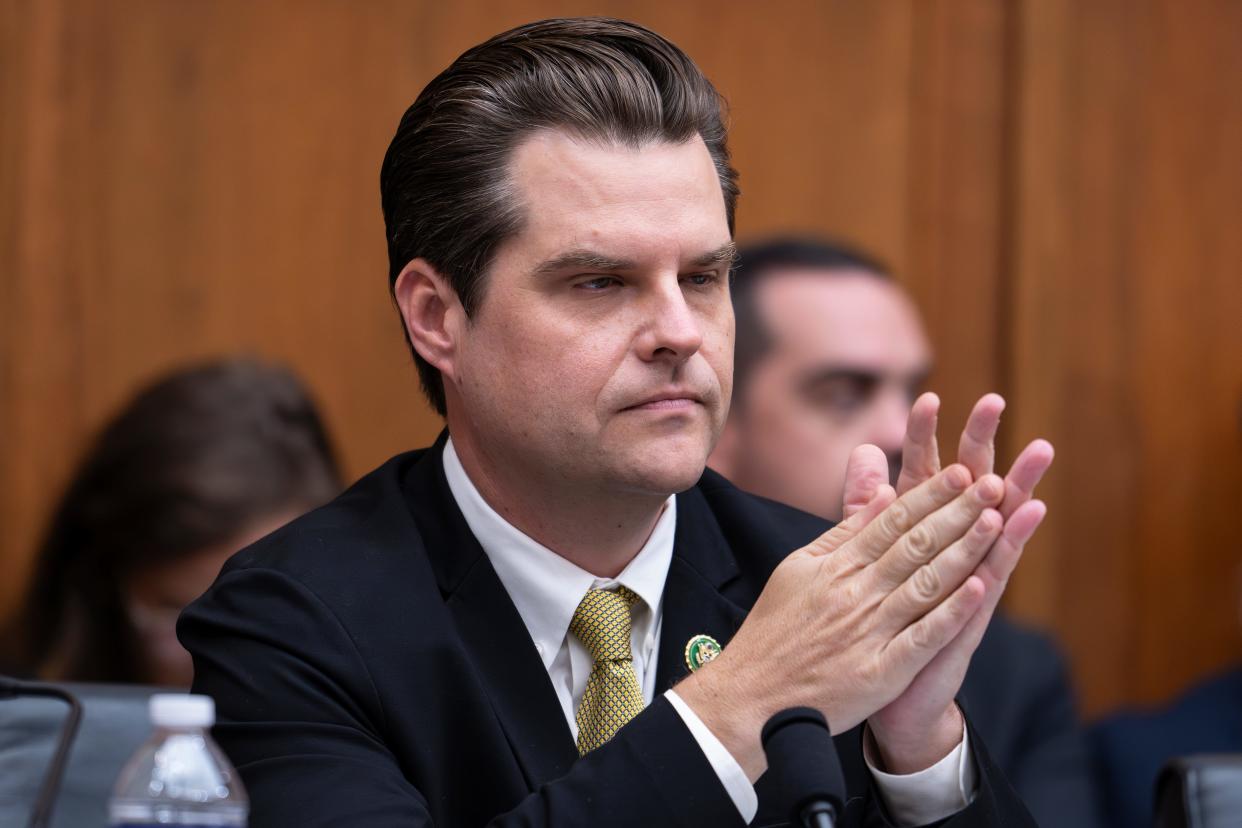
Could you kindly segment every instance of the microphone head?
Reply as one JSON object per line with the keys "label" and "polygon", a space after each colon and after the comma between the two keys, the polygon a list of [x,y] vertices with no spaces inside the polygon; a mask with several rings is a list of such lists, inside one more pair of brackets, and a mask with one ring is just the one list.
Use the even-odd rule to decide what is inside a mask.
{"label": "microphone head", "polygon": [[768,763],[768,770],[781,792],[781,800],[791,807],[791,824],[801,825],[805,808],[813,803],[822,802],[830,803],[838,815],[842,813],[846,796],[844,776],[826,719],[819,711],[811,708],[800,707],[783,710],[771,717],[762,729],[761,740]]}

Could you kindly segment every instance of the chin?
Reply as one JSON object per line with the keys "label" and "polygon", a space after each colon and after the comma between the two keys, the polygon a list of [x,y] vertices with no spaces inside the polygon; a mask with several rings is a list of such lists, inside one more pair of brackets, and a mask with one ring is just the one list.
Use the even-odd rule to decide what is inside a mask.
{"label": "chin", "polygon": [[672,450],[668,447],[655,447],[636,456],[631,456],[622,466],[620,477],[625,488],[655,495],[666,496],[687,490],[698,482],[706,465],[707,454],[706,445],[692,447],[682,446]]}

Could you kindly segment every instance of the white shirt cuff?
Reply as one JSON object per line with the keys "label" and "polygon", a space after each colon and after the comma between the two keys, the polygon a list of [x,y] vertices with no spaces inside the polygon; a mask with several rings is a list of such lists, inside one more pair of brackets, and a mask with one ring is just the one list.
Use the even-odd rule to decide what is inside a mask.
{"label": "white shirt cuff", "polygon": [[870,734],[864,740],[864,758],[890,816],[899,828],[924,825],[941,820],[962,810],[973,800],[977,790],[977,773],[964,720],[961,742],[941,760],[926,769],[911,774],[895,775],[878,770],[873,759]]}
{"label": "white shirt cuff", "polygon": [[684,701],[670,688],[664,695],[681,717],[712,767],[745,823],[749,824],[757,814],[758,800],[754,788],[742,768],[727,749]]}

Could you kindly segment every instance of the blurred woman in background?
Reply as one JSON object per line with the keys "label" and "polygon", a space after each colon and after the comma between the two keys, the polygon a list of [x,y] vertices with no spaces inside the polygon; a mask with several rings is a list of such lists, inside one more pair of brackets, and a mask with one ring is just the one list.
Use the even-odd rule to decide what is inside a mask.
{"label": "blurred woman in background", "polygon": [[49,680],[155,684],[174,688],[191,684],[192,662],[175,637],[175,622],[182,608],[208,588],[229,555],[335,495],[340,489],[340,475],[324,425],[304,386],[288,370],[249,359],[233,359],[209,363],[176,372],[147,387],[102,431],[69,484],[50,521],[24,604],[4,638],[12,668]]}

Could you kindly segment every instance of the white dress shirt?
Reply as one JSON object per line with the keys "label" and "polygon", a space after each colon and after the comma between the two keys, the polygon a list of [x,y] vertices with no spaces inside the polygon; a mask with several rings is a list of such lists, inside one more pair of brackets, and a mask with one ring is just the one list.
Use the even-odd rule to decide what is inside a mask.
{"label": "white dress shirt", "polygon": [[[673,552],[677,500],[670,495],[651,534],[641,550],[616,578],[597,578],[524,534],[491,508],[465,472],[450,437],[444,449],[443,462],[449,488],[470,529],[477,538],[524,623],[551,680],[572,734],[577,737],[575,710],[584,693],[593,660],[586,647],[567,630],[579,603],[589,589],[610,589],[623,585],[640,597],[632,609],[632,662],[647,705],[654,697],[663,604],[663,590]],[[944,818],[965,806],[975,793],[975,771],[964,732],[962,743],[936,765],[912,775],[892,775],[877,771],[869,755],[866,760],[892,818],[900,825],[921,825]],[[745,822],[749,823],[757,813],[758,801],[753,787],[735,758],[671,688],[664,694],[690,730]]]}

